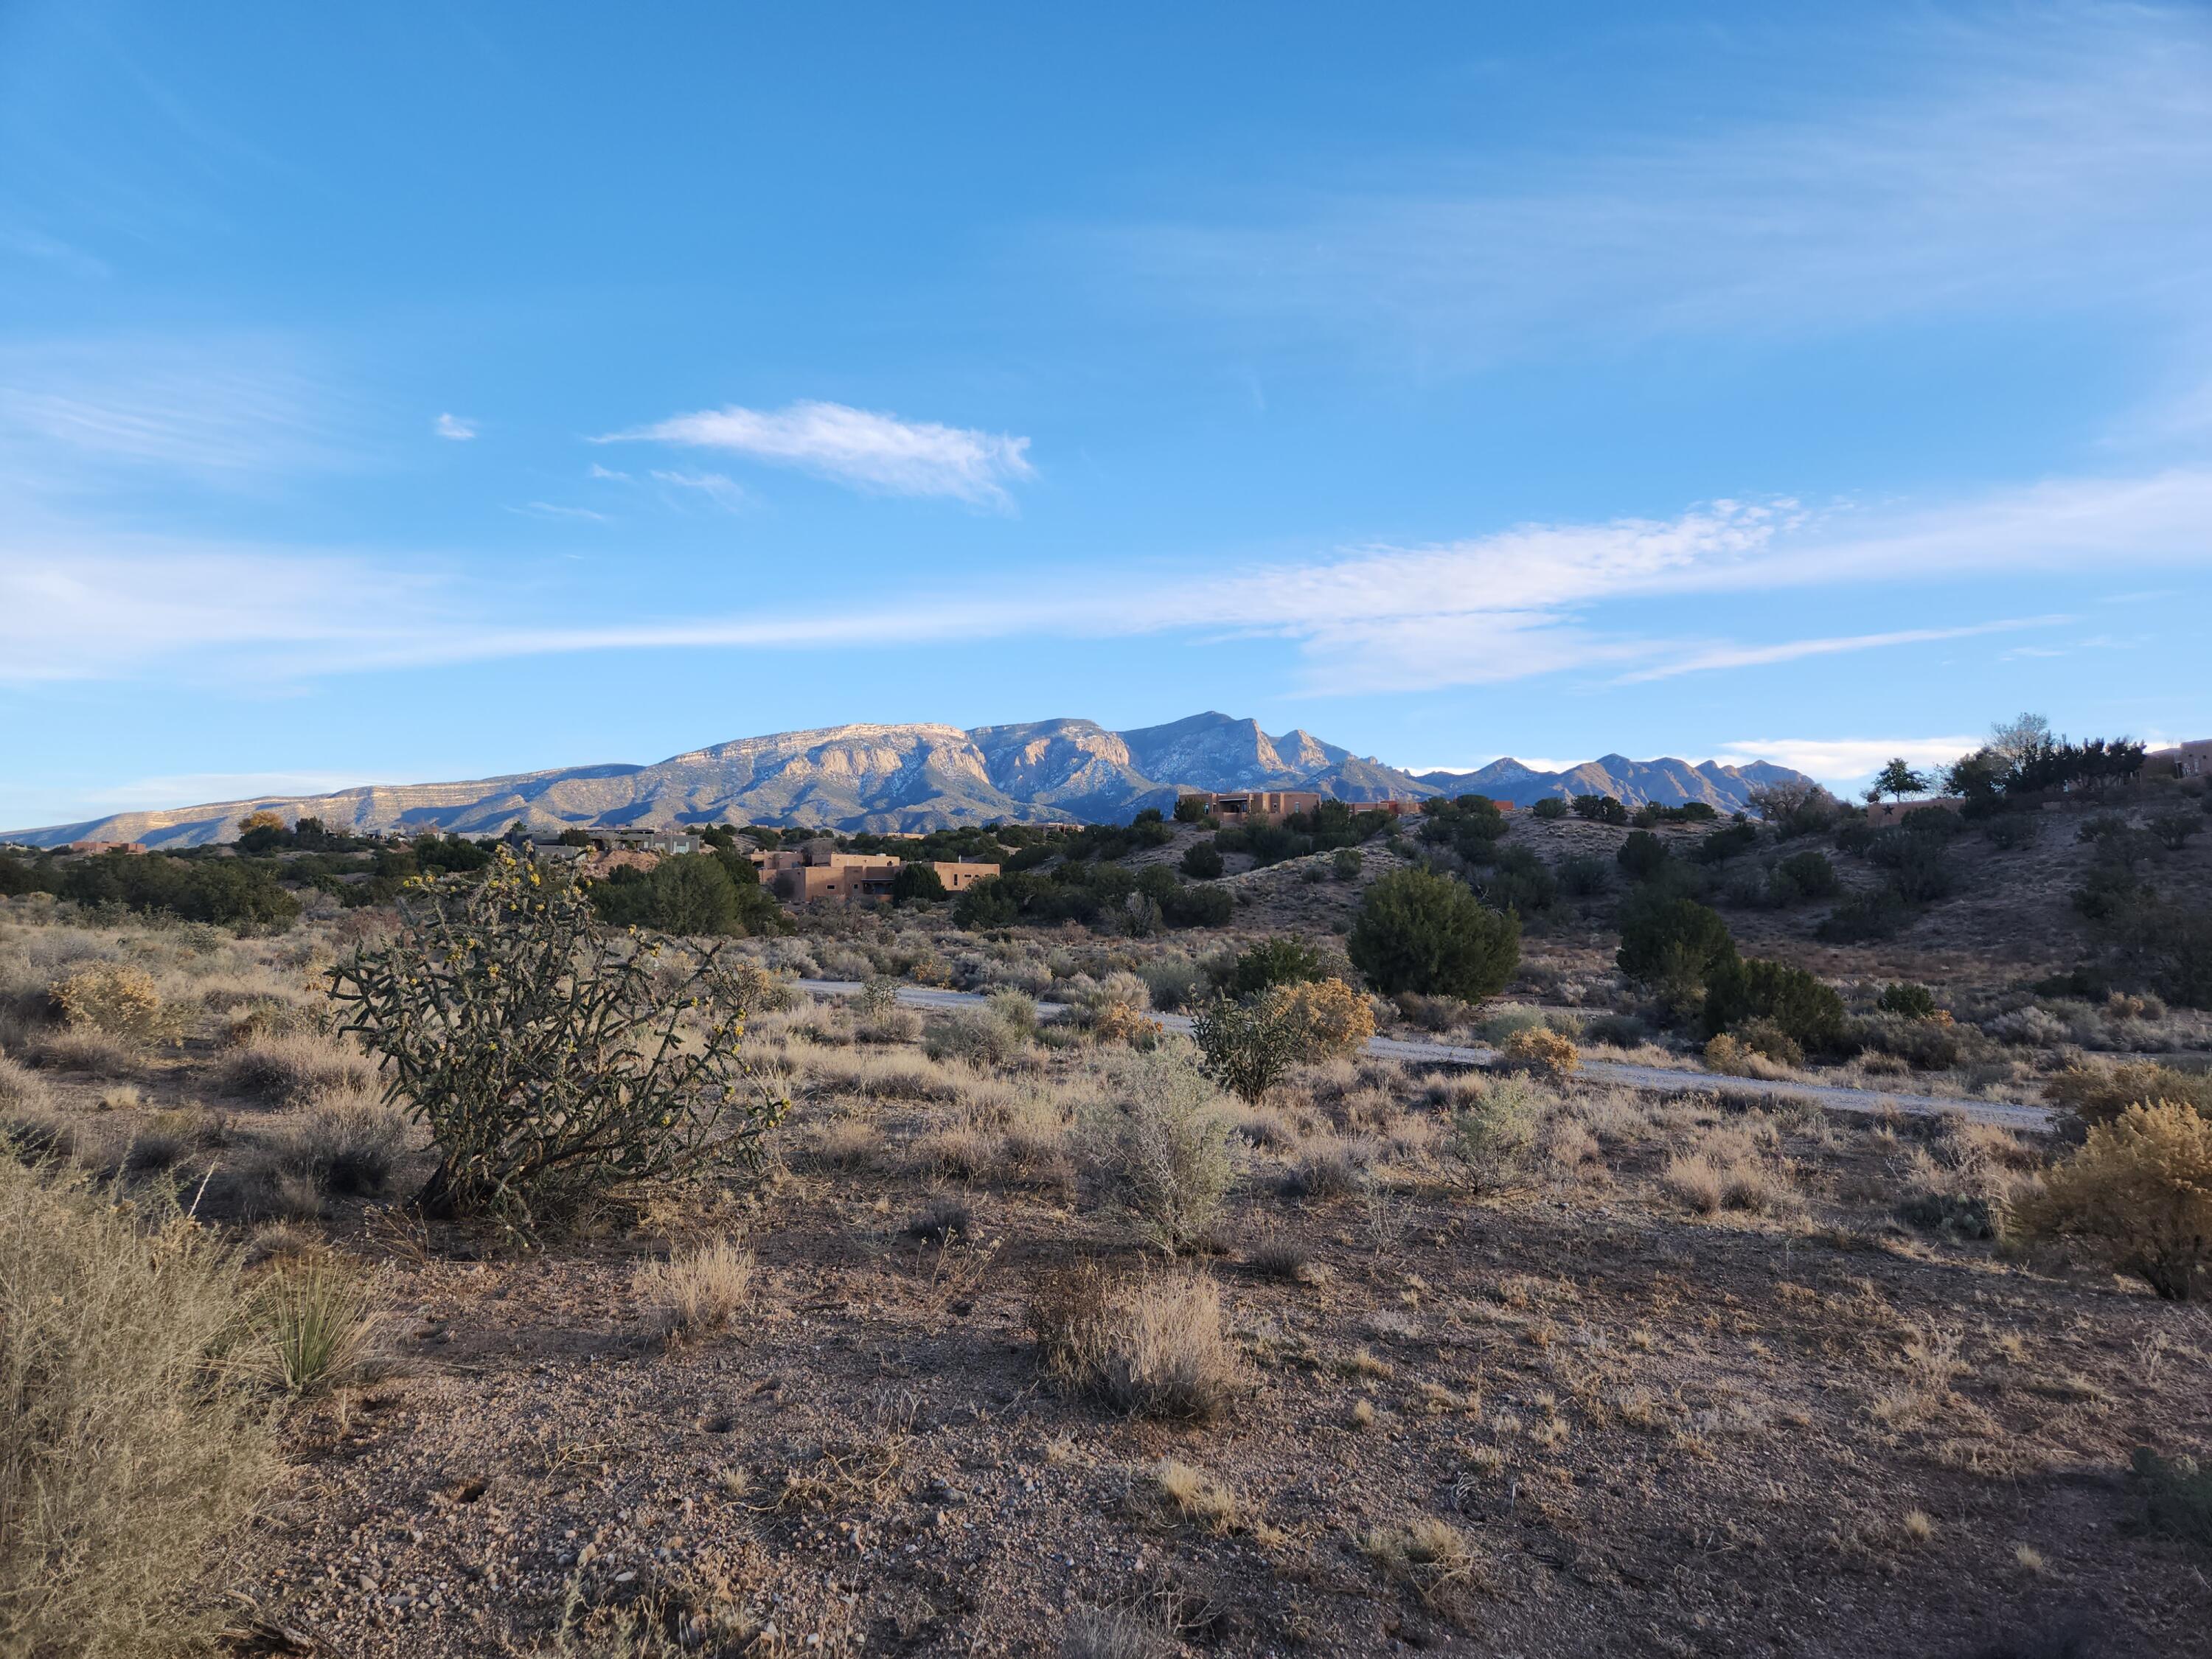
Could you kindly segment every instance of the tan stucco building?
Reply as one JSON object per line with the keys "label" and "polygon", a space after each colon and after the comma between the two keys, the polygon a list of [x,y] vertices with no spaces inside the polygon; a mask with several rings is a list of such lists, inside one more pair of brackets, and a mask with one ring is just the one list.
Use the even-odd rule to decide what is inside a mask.
{"label": "tan stucco building", "polygon": [[936,873],[948,895],[957,894],[1000,872],[998,862],[908,860],[890,854],[861,854],[818,848],[786,849],[751,853],[749,858],[759,872],[762,884],[788,902],[889,896],[900,869],[908,862],[923,862]]}

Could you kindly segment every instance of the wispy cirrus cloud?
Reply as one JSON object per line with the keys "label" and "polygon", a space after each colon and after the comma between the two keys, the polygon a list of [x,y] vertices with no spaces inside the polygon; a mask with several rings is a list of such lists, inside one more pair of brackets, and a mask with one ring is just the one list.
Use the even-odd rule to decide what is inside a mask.
{"label": "wispy cirrus cloud", "polygon": [[[1694,652],[1669,662],[1621,675],[1622,684],[1635,684],[1727,668],[1765,665],[1809,658],[1905,645],[1968,638],[2024,629],[2055,626],[2071,619],[2063,615],[1995,621],[1951,628],[1910,629],[1784,641],[1771,645],[1718,647]],[[2028,648],[2021,647],[2006,655],[2026,654]]]}
{"label": "wispy cirrus cloud", "polygon": [[1012,504],[1006,486],[1033,477],[1028,439],[898,417],[830,402],[802,401],[773,411],[732,406],[684,415],[592,440],[603,443],[647,441],[725,451],[770,465],[790,467],[869,492],[921,497],[947,497],[1001,509]]}
{"label": "wispy cirrus cloud", "polygon": [[[1878,91],[1808,91],[1779,116],[1749,111],[1698,122],[1696,137],[1567,134],[1519,154],[1393,159],[1387,173],[1352,170],[1249,188],[1229,212],[1093,230],[1079,238],[1081,260],[1146,304],[1208,315],[1241,342],[1256,336],[1414,357],[1425,368],[1465,368],[1559,342],[1718,333],[1801,336],[1900,319],[2021,309],[2202,315],[2200,289],[2212,260],[2212,16],[2198,7],[2063,5],[1876,27],[1855,18],[1838,56],[1879,61]],[[1760,51],[1773,51],[1777,79],[1805,59],[1802,29],[1765,47],[1753,27],[1729,39],[1747,88],[1761,83]]]}
{"label": "wispy cirrus cloud", "polygon": [[695,493],[726,512],[738,512],[747,504],[744,489],[724,474],[714,472],[690,472],[654,469],[650,475],[653,480],[671,488]]}
{"label": "wispy cirrus cloud", "polygon": [[510,512],[525,516],[551,520],[568,520],[599,523],[612,523],[611,515],[597,510],[573,505],[532,501],[520,506],[508,508]]}
{"label": "wispy cirrus cloud", "polygon": [[476,439],[478,434],[476,423],[447,412],[440,413],[433,423],[434,434],[442,439],[457,441],[467,441]]}
{"label": "wispy cirrus cloud", "polygon": [[0,434],[43,491],[88,484],[120,467],[229,480],[282,470],[329,465],[342,458],[349,401],[299,365],[299,349],[258,339],[197,343],[124,338],[58,343],[0,349]]}

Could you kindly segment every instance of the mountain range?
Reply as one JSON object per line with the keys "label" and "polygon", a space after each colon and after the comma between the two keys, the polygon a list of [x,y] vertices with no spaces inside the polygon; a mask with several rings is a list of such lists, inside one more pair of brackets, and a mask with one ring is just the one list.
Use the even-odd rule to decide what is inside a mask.
{"label": "mountain range", "polygon": [[1580,795],[1612,795],[1631,807],[1651,801],[1671,806],[1699,800],[1724,813],[1747,809],[1750,791],[1787,781],[1811,783],[1804,774],[1757,760],[1737,768],[1710,761],[1695,764],[1671,757],[1640,762],[1616,753],[1560,771],[1542,771],[1504,757],[1474,772],[1431,771],[1415,775],[1419,781],[1447,793],[1473,793],[1523,805],[1547,797],[1571,798]]}
{"label": "mountain range", "polygon": [[600,763],[460,782],[356,787],[314,796],[274,796],[108,817],[0,835],[0,838],[45,848],[94,839],[176,848],[233,839],[240,819],[256,810],[318,817],[331,830],[498,832],[519,819],[532,831],[721,822],[812,825],[847,831],[912,830],[985,822],[1124,822],[1148,806],[1169,811],[1181,790],[1304,789],[1354,801],[1474,792],[1525,804],[1547,794],[1613,793],[1625,802],[1705,800],[1723,811],[1741,809],[1751,787],[1801,775],[1760,762],[1741,769],[1671,760],[1637,763],[1619,755],[1553,775],[1502,759],[1473,774],[1408,773],[1298,731],[1270,737],[1254,720],[1210,712],[1164,725],[1115,732],[1087,720],[1065,719],[964,730],[941,724],[860,724],[738,739],[646,765]]}

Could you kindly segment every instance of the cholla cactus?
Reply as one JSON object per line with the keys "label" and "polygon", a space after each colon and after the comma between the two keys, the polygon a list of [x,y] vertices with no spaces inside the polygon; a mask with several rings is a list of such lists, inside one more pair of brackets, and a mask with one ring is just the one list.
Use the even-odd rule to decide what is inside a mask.
{"label": "cholla cactus", "polygon": [[581,889],[501,850],[483,872],[410,884],[398,939],[384,950],[359,951],[330,971],[331,994],[365,1048],[385,1060],[387,1096],[429,1128],[441,1163],[417,1201],[431,1215],[490,1218],[518,1231],[531,1231],[615,1183],[672,1181],[730,1167],[758,1167],[761,1139],[789,1103],[755,1078],[739,1055],[749,988],[714,947],[696,955],[634,928],[612,935],[599,926]]}

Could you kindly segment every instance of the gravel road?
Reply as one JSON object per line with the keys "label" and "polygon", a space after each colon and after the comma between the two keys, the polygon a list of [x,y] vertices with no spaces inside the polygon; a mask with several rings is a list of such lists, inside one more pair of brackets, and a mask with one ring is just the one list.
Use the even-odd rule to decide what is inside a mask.
{"label": "gravel road", "polygon": [[[1732,1094],[1810,1101],[1829,1109],[1872,1115],[1893,1114],[1911,1116],[1954,1116],[2014,1130],[2039,1133],[2051,1128],[2055,1115],[2048,1109],[2033,1104],[1961,1100],[1924,1095],[1865,1090],[1829,1085],[1736,1078],[1711,1073],[1600,1061],[1584,1061],[1580,1076],[1662,1092],[1725,1091]],[[1492,1048],[1377,1037],[1366,1043],[1367,1053],[1418,1064],[1490,1066],[1499,1058]],[[951,1009],[981,1006],[987,999],[980,994],[902,985],[896,994],[901,1003],[921,1009]],[[860,990],[856,981],[802,979],[799,988],[819,997],[842,997]],[[1160,1013],[1154,1016],[1168,1030],[1188,1032],[1190,1020],[1181,1014]],[[1064,1012],[1064,1005],[1045,1002],[1039,1004],[1040,1016],[1051,1019]]]}

